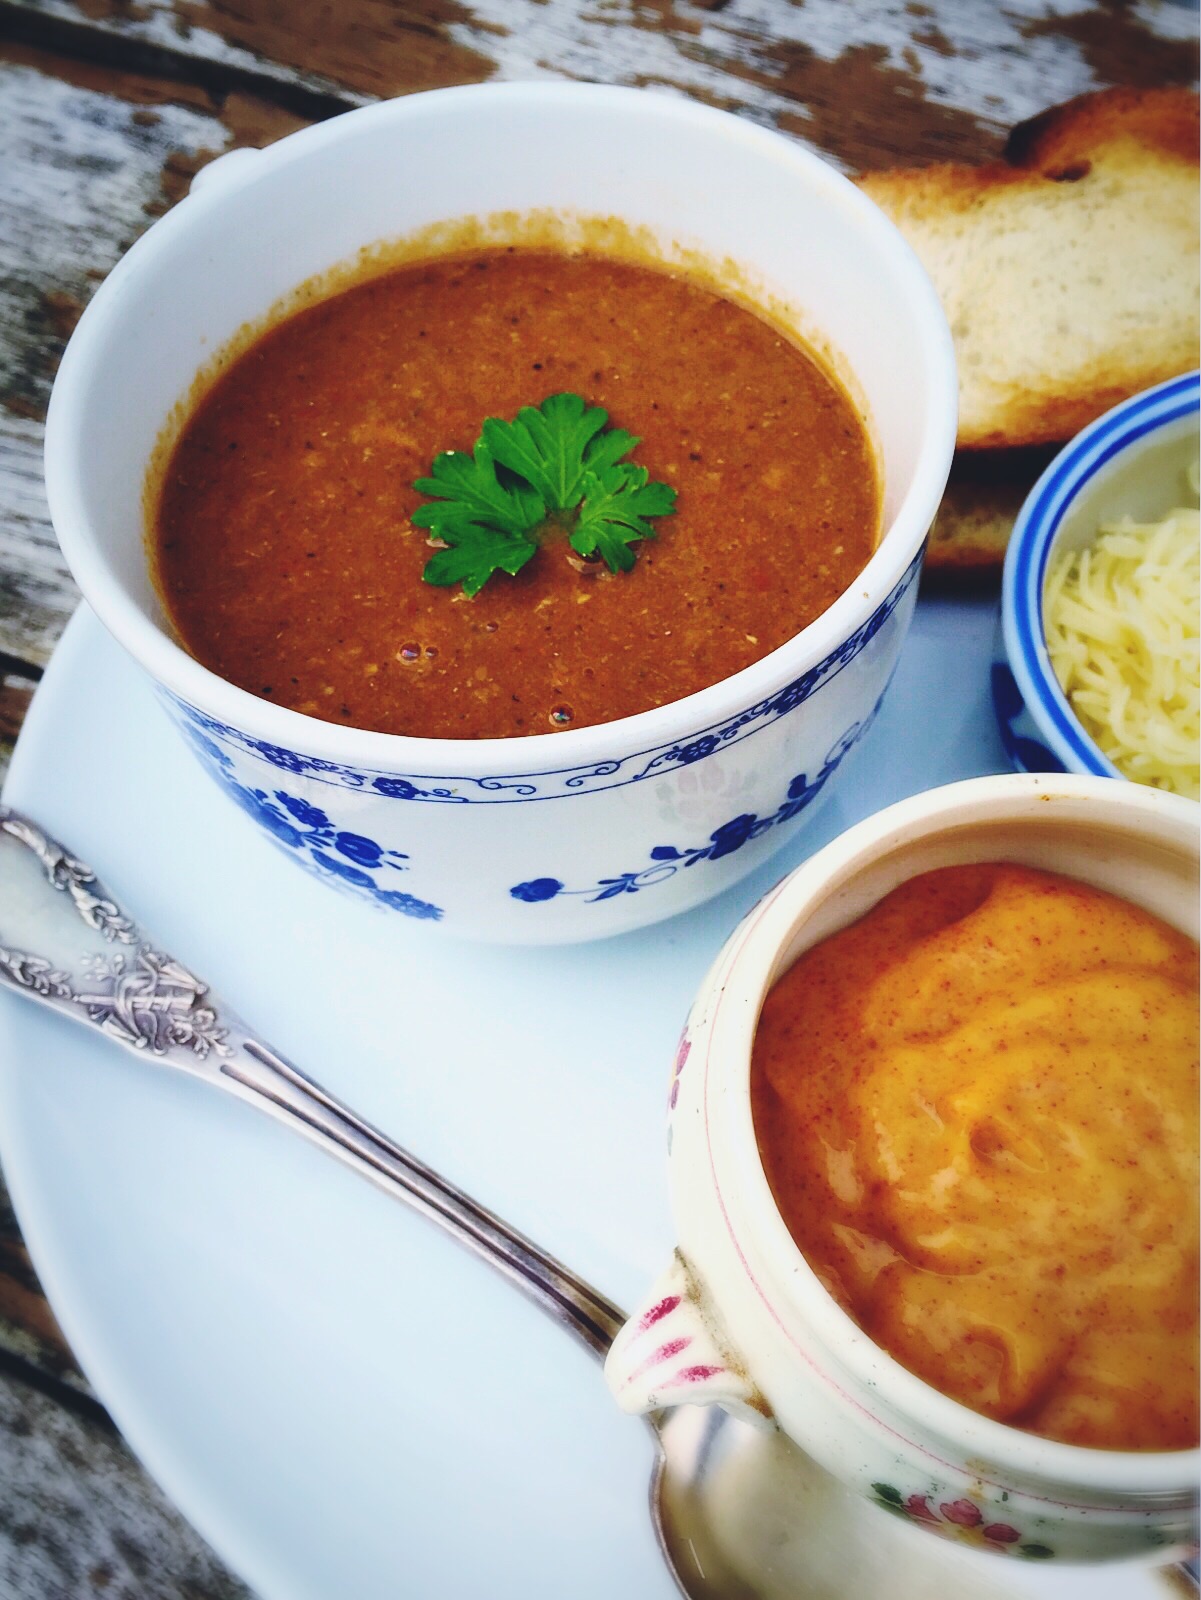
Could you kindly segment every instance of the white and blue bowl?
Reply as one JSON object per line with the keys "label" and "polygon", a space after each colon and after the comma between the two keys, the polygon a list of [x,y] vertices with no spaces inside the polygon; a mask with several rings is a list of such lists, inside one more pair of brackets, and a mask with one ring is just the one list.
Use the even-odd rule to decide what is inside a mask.
{"label": "white and blue bowl", "polygon": [[[912,613],[924,540],[944,487],[954,442],[957,386],[951,337],[935,293],[914,255],[882,213],[841,175],[793,142],[729,115],[661,93],[543,82],[457,87],[375,105],[303,130],[260,152],[237,152],[206,171],[191,195],[146,233],[111,274],[81,319],[60,367],[47,423],[46,482],[55,529],[85,599],[157,686],[169,716],[230,799],[303,868],[416,924],[498,942],[537,943],[592,939],[654,922],[706,900],[749,872],[805,825],[872,718],[889,681]],[[513,739],[418,739],[335,726],[254,697],[208,671],[179,645],[153,583],[144,532],[143,486],[163,427],[218,351],[309,280],[356,259],[363,249],[457,220],[550,212],[566,229],[588,218],[616,218],[653,241],[666,264],[697,254],[734,272],[742,289],[779,308],[828,355],[865,414],[884,480],[882,534],[866,569],[822,616],[761,662],[677,703],[595,727]]]}
{"label": "white and blue bowl", "polygon": [[1201,375],[1194,372],[1156,386],[1116,406],[1076,436],[1050,464],[1023,505],[1008,546],[1003,578],[1001,619],[992,667],[992,697],[1002,739],[1016,769],[1028,772],[1070,772],[1123,778],[1077,719],[1052,667],[1044,635],[1043,596],[1049,566],[1059,551],[1082,548],[1093,540],[1100,525],[1127,515],[1141,521],[1156,520],[1184,501],[1187,471],[1198,458],[1198,409],[1201,398]]}

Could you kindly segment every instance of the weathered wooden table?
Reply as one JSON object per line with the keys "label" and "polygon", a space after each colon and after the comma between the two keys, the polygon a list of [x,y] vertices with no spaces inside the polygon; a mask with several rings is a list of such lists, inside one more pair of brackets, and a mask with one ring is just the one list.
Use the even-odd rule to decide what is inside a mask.
{"label": "weathered wooden table", "polygon": [[[547,77],[639,85],[690,95],[778,129],[822,151],[845,169],[992,156],[1012,123],[1089,88],[1196,82],[1198,17],[1186,0],[800,0],[343,0],[338,7],[300,0],[0,0],[0,764],[5,764],[40,674],[77,599],[50,527],[41,481],[42,423],[60,351],[93,288],[149,223],[183,195],[202,164],[236,145],[256,145],[377,98],[469,81]],[[0,1595],[6,1599],[230,1597],[247,1593],[141,1473],[65,1346],[0,1189]]]}

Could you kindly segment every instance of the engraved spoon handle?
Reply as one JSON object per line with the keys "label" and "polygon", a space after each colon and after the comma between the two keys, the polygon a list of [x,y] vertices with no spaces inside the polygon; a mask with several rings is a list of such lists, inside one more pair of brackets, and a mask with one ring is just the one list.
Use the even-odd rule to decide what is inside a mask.
{"label": "engraved spoon handle", "polygon": [[262,1040],[180,963],[159,950],[123,911],[90,869],[21,813],[0,805],[0,983],[100,1031],[131,1050],[199,1077],[268,1113],[441,1225],[518,1287],[602,1359],[625,1318],[619,1310],[566,1267],[346,1107]]}

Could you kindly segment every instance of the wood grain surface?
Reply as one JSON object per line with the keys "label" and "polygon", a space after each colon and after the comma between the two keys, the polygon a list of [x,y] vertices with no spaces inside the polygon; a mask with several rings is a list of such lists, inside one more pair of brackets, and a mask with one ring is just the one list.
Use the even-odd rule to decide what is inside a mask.
{"label": "wood grain surface", "polygon": [[[53,377],[65,342],[95,287],[151,221],[179,199],[204,163],[235,146],[256,145],[378,98],[487,79],[552,78],[636,85],[694,97],[795,137],[848,171],[945,159],[983,160],[999,152],[1010,125],[1070,96],[1105,85],[1195,84],[1199,56],[1196,6],[1164,0],[644,0],[341,0],[37,0],[0,0],[0,771],[41,673],[78,597],[52,533],[40,474],[43,427]],[[246,1593],[143,1476],[77,1370],[29,1264],[14,1217],[0,1196],[0,1600],[69,1600],[89,1596],[214,1600]]]}

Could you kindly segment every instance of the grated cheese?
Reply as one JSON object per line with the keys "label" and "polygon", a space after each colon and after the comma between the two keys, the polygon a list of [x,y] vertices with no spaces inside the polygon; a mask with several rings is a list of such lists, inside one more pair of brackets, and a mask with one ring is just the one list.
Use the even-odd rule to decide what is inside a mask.
{"label": "grated cheese", "polygon": [[1044,595],[1044,620],[1051,663],[1073,710],[1095,743],[1128,779],[1201,799],[1201,648],[1198,621],[1201,598],[1201,513],[1181,506],[1156,523],[1137,523],[1129,518],[1102,525],[1094,542],[1080,551],[1068,551],[1051,565]]}

